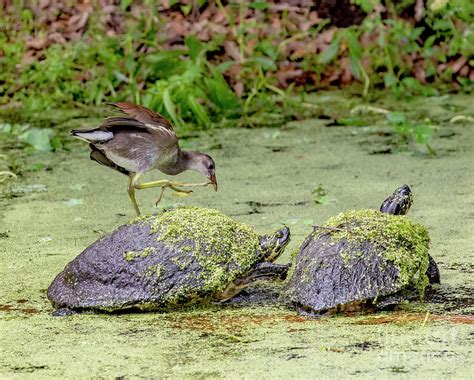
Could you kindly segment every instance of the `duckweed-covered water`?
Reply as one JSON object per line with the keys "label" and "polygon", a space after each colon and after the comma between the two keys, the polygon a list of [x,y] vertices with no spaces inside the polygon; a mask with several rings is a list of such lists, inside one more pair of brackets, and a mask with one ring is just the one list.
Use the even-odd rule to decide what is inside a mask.
{"label": "duckweed-covered water", "polygon": [[[425,303],[405,304],[393,312],[314,319],[300,317],[276,300],[275,289],[254,290],[234,303],[197,310],[167,313],[77,315],[61,318],[51,316],[52,308],[46,297],[46,288],[68,262],[99,237],[133,218],[134,213],[126,191],[126,177],[90,161],[86,144],[71,143],[71,152],[40,155],[33,158],[48,163],[52,170],[31,173],[2,186],[0,233],[0,329],[1,335],[0,376],[6,378],[90,377],[111,378],[254,378],[371,377],[469,378],[473,372],[473,341],[474,153],[474,123],[468,121],[448,122],[455,115],[472,115],[472,97],[459,95],[415,100],[398,105],[382,100],[377,106],[393,109],[398,106],[411,115],[424,113],[440,126],[431,144],[437,156],[426,155],[422,146],[392,154],[383,154],[393,137],[374,125],[363,127],[324,126],[328,121],[318,119],[292,123],[281,129],[222,130],[183,142],[187,148],[205,150],[215,158],[220,189],[216,194],[211,188],[198,188],[192,196],[180,199],[167,192],[161,206],[180,204],[215,208],[242,222],[253,225],[259,233],[267,233],[284,224],[291,227],[292,241],[278,262],[286,262],[315,224],[322,224],[329,217],[347,209],[376,208],[397,187],[405,183],[411,186],[415,199],[409,216],[427,227],[432,241],[431,254],[439,264],[442,283]],[[152,213],[159,190],[143,190],[136,196],[143,212]],[[315,204],[312,191],[321,184],[327,193],[321,204]],[[98,119],[78,119],[70,122],[71,126],[96,124]],[[202,181],[198,174],[191,173],[181,176],[185,180]],[[330,94],[318,98],[320,105],[334,100]],[[159,172],[151,172],[146,179],[161,179]]]}

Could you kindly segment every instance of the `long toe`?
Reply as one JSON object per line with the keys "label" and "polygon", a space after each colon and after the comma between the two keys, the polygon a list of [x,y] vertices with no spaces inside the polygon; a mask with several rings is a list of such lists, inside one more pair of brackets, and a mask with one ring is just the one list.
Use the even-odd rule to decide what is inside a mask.
{"label": "long toe", "polygon": [[166,188],[165,186],[161,188],[161,191],[158,199],[155,204],[155,206],[159,206],[158,205],[160,202],[163,196],[164,192]]}
{"label": "long toe", "polygon": [[174,195],[178,197],[187,197],[191,195],[192,191],[190,192],[175,192]]}

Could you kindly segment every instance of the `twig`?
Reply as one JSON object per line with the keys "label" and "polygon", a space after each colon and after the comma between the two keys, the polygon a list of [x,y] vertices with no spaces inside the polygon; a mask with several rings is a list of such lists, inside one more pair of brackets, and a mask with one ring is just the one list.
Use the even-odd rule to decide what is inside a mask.
{"label": "twig", "polygon": [[424,320],[422,324],[422,326],[423,328],[426,324],[428,320],[430,313],[428,310],[425,316]]}
{"label": "twig", "polygon": [[365,105],[361,105],[354,107],[350,112],[351,114],[362,113],[367,113],[371,112],[374,113],[385,114],[385,115],[389,113],[389,111],[385,109],[371,106]]}
{"label": "twig", "polygon": [[285,92],[278,88],[274,86],[269,84],[266,84],[263,86],[270,90],[274,92],[283,97],[285,97]]}
{"label": "twig", "polygon": [[363,67],[359,59],[357,62],[362,73],[363,78],[364,78],[363,97],[365,97],[369,94],[368,93],[370,86],[370,79],[367,73]]}
{"label": "twig", "polygon": [[321,106],[314,104],[306,102],[303,102],[299,104],[301,105],[301,106],[305,108],[317,109],[321,109]]}
{"label": "twig", "polygon": [[415,10],[415,20],[418,22],[422,20],[423,19],[424,9],[424,0],[418,0],[416,1]]}
{"label": "twig", "polygon": [[455,123],[459,121],[465,121],[472,122],[474,121],[474,117],[472,117],[464,115],[459,115],[455,116],[448,121],[451,123]]}

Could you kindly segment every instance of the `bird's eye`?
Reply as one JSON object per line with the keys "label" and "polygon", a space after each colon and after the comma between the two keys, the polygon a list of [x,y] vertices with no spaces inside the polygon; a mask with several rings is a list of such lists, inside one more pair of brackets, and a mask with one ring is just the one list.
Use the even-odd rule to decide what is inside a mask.
{"label": "bird's eye", "polygon": [[210,164],[209,167],[210,170],[213,170],[214,169],[214,165],[212,164]]}

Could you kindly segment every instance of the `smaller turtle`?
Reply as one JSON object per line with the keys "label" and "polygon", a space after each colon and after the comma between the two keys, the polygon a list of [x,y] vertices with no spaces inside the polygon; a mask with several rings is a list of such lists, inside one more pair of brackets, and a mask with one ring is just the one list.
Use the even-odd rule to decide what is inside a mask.
{"label": "smaller turtle", "polygon": [[181,207],[151,216],[139,218],[131,223],[120,227],[108,235],[92,244],[65,267],[48,288],[48,297],[57,310],[56,315],[66,315],[72,312],[87,310],[115,311],[128,309],[149,310],[168,310],[191,304],[226,300],[234,296],[247,286],[259,280],[285,280],[289,265],[281,265],[272,263],[284,250],[290,239],[289,228],[283,228],[270,235],[260,236],[249,226],[237,222],[218,211],[194,207]]}
{"label": "smaller turtle", "polygon": [[383,309],[392,307],[404,299],[423,296],[428,284],[439,283],[439,272],[435,262],[428,254],[429,238],[426,228],[420,224],[411,222],[405,215],[412,204],[412,194],[409,186],[405,185],[395,190],[391,196],[384,201],[379,211],[373,210],[348,211],[331,218],[322,226],[317,226],[304,242],[295,257],[291,275],[285,287],[285,294],[300,313],[315,315],[340,311],[355,311],[365,308]]}

